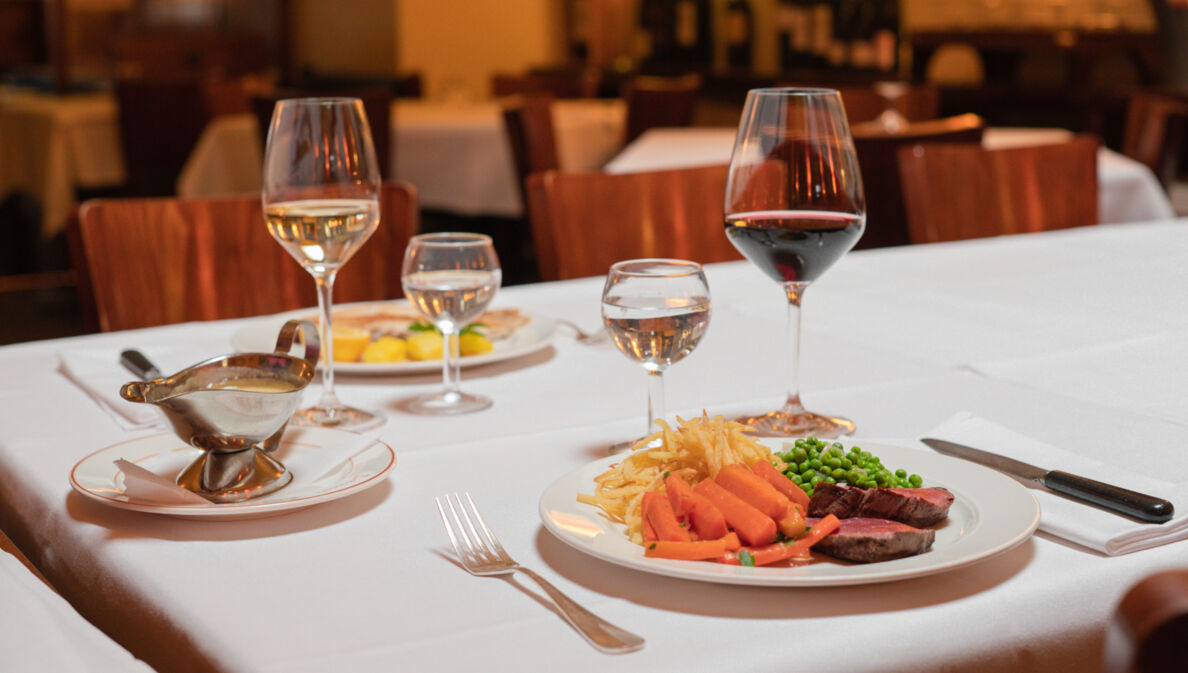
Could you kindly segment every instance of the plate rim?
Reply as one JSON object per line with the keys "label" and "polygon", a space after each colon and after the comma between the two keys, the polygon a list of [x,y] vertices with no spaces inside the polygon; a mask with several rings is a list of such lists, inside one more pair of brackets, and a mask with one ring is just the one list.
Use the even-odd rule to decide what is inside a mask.
{"label": "plate rim", "polygon": [[[505,351],[467,357],[460,360],[460,365],[464,368],[476,367],[524,357],[549,347],[555,339],[558,328],[558,321],[552,317],[530,312],[523,312],[531,321],[520,329],[533,329],[538,338],[528,344]],[[335,362],[334,369],[335,374],[355,375],[410,375],[441,372],[441,360],[419,362],[385,363]],[[275,322],[279,324],[292,318],[305,316],[317,311],[317,307],[308,307],[279,313],[249,318],[232,333],[229,339],[232,347],[238,352],[255,352],[251,347],[244,347],[243,334],[255,327]],[[408,302],[403,299],[395,299],[337,304],[333,306],[337,310]]]}
{"label": "plate rim", "polygon": [[[303,509],[346,497],[377,485],[395,466],[396,454],[390,445],[378,438],[365,449],[370,450],[377,446],[387,453],[387,461],[383,468],[367,478],[344,487],[336,486],[332,489],[292,499],[261,502],[217,503],[162,505],[114,499],[88,489],[78,481],[78,471],[89,462],[100,460],[100,455],[129,444],[171,441],[176,446],[155,450],[156,453],[188,448],[172,432],[160,432],[122,440],[103,447],[90,453],[74,464],[69,473],[70,485],[74,491],[91,500],[115,508],[139,512],[190,519],[246,518]],[[332,428],[317,428],[320,430],[351,434],[358,434]],[[128,460],[134,459],[121,456]]]}
{"label": "plate rim", "polygon": [[[873,564],[829,565],[833,568],[858,570],[846,573],[810,575],[793,568],[751,568],[701,562],[645,558],[641,548],[627,541],[623,525],[611,522],[594,506],[576,502],[577,489],[564,492],[572,496],[569,513],[574,509],[594,519],[603,531],[597,535],[617,534],[623,542],[613,541],[614,546],[630,545],[639,552],[628,555],[600,548],[561,528],[549,514],[550,496],[555,496],[570,483],[589,477],[588,492],[593,490],[592,477],[624,457],[620,455],[606,456],[566,473],[549,484],[538,501],[538,513],[546,530],[566,544],[597,559],[634,570],[681,579],[726,584],[778,587],[807,588],[871,584],[923,577],[972,565],[1008,551],[1022,544],[1034,534],[1040,522],[1040,505],[1034,494],[1012,478],[974,463],[898,444],[860,440],[842,441],[848,446],[855,443],[888,461],[913,472],[923,472],[909,465],[900,465],[896,458],[901,454],[922,458],[924,463],[933,462],[960,472],[970,470],[977,479],[986,479],[988,483],[973,483],[974,491],[1000,488],[1011,495],[1011,507],[1026,510],[1027,524],[1017,526],[1010,535],[1000,535],[995,543],[968,554],[955,556],[947,550],[981,542],[988,524],[1005,513],[997,497],[993,503],[970,500],[967,488],[954,489],[942,479],[937,481],[953,490],[958,499],[973,510],[975,529],[944,548],[939,556],[929,556],[935,552]],[[763,438],[761,443],[778,446],[795,438]],[[912,559],[938,559],[932,563]],[[888,449],[895,457],[887,459]]]}

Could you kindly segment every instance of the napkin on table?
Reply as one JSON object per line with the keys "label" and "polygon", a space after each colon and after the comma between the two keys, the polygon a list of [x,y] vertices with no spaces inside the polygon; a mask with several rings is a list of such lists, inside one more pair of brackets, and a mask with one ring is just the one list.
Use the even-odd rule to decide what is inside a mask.
{"label": "napkin on table", "polygon": [[[119,360],[121,349],[113,348],[99,348],[64,352],[59,353],[60,373],[81,389],[126,431],[165,425],[163,417],[153,405],[129,402],[120,397],[120,389],[126,383],[137,379],[136,375],[121,365]],[[186,346],[161,346],[143,350],[146,356],[167,376],[216,355],[190,345]]]}
{"label": "napkin on table", "polygon": [[1188,538],[1188,485],[1175,484],[1138,474],[1035,440],[967,412],[960,412],[925,435],[947,440],[1019,460],[1049,470],[1056,469],[1170,500],[1175,507],[1176,517],[1162,524],[1141,523],[1053,493],[1041,488],[1031,489],[1041,506],[1040,530],[1110,555],[1121,555],[1166,544]]}

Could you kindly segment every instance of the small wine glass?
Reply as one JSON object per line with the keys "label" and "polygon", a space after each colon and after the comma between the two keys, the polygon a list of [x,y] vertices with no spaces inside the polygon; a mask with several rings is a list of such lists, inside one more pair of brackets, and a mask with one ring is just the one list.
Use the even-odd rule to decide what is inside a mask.
{"label": "small wine glass", "polygon": [[[665,416],[663,373],[668,367],[688,355],[698,344],[708,326],[710,315],[710,291],[701,265],[695,262],[672,259],[638,259],[617,262],[609,269],[602,295],[602,314],[605,328],[617,348],[628,358],[641,364],[648,373],[648,411],[646,436],[659,429],[654,421]],[[615,445],[612,450],[627,446]]]}
{"label": "small wine glass", "polygon": [[483,312],[495,295],[501,283],[501,268],[490,237],[482,234],[445,232],[413,236],[406,249],[402,269],[402,284],[406,295],[417,310],[443,334],[443,389],[439,392],[413,398],[402,403],[402,408],[412,413],[431,415],[470,413],[492,406],[491,398],[462,392],[459,387],[460,375],[458,343],[460,331]]}
{"label": "small wine glass", "polygon": [[324,359],[322,365],[323,396],[314,407],[299,411],[292,420],[293,424],[331,426],[358,431],[383,424],[384,416],[341,404],[334,391],[332,320],[333,286],[337,272],[378,228],[380,176],[370,130],[361,100],[352,98],[304,98],[278,101],[273,112],[264,155],[262,201],[267,225],[272,237],[314,277],[318,291],[319,327]]}
{"label": "small wine glass", "polygon": [[806,288],[854,246],[864,231],[866,215],[861,175],[841,98],[837,91],[825,89],[775,88],[751,90],[747,96],[730,165],[725,198],[725,228],[728,238],[741,253],[782,287],[787,303],[787,399],[782,408],[764,415],[739,419],[758,435],[836,437],[853,433],[855,424],[847,419],[808,412],[801,402],[799,389],[800,308]]}

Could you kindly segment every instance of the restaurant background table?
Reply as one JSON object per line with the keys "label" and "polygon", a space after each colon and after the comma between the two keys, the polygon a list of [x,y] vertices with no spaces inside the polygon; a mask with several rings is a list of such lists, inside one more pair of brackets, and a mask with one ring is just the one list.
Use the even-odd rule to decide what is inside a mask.
{"label": "restaurant background table", "polygon": [[[647,131],[607,163],[603,170],[609,173],[629,173],[729,163],[736,132],[734,128],[692,128],[682,129],[662,128]],[[1099,219],[1101,223],[1117,223],[1168,219],[1175,215],[1167,195],[1150,169],[1139,162],[1102,146],[1098,152]],[[991,127],[984,131],[983,146],[990,149],[1060,142],[1072,136],[1071,132],[1062,129]]]}
{"label": "restaurant background table", "polygon": [[123,184],[125,177],[117,120],[118,111],[115,99],[107,93],[57,95],[16,88],[0,87],[0,199],[13,190],[24,190],[36,197],[42,208],[42,234],[46,239],[61,231],[71,208],[75,205],[75,189],[109,187]]}
{"label": "restaurant background table", "polygon": [[[1150,572],[1185,564],[1185,542],[1111,558],[1041,534],[1009,552],[964,569],[883,585],[809,589],[779,589],[706,584],[627,570],[577,552],[542,529],[537,510],[540,493],[557,478],[604,455],[604,446],[643,431],[646,374],[610,346],[583,346],[562,331],[551,348],[526,358],[463,371],[463,388],[495,398],[491,410],[452,418],[415,417],[396,412],[397,400],[439,386],[438,376],[339,377],[341,399],[388,414],[382,437],[399,455],[386,483],[355,496],[287,515],[248,521],[187,521],[108,508],[71,493],[67,475],[76,461],[103,447],[147,434],[126,432],[58,371],[60,353],[137,346],[146,352],[191,347],[194,361],[228,351],[242,320],[173,326],[0,347],[0,525],[76,607],[124,646],[163,670],[260,672],[434,670],[784,671],[803,665],[817,671],[1095,671],[1106,621],[1125,589]],[[1033,438],[1126,469],[1145,469],[1183,486],[1188,480],[1183,444],[1188,415],[1188,390],[1175,373],[1187,367],[1188,309],[1188,219],[852,252],[810,289],[804,301],[803,394],[811,409],[848,415],[859,427],[852,443],[882,440],[915,447],[922,434],[964,409]],[[785,310],[781,291],[747,263],[708,266],[714,313],[702,345],[666,374],[670,414],[736,413],[773,408],[784,396],[779,363]],[[648,639],[642,652],[610,658],[590,648],[522,582],[471,577],[454,563],[432,497],[468,490],[513,557],[543,574],[591,611]],[[601,278],[506,288],[496,303],[597,327]],[[20,616],[0,611],[0,627]]]}
{"label": "restaurant background table", "polygon": [[[515,168],[498,101],[454,102],[399,100],[392,104],[390,165],[388,174],[416,186],[421,207],[464,215],[520,217],[522,209]],[[263,144],[254,115],[227,115],[214,119],[205,129],[179,177],[178,194],[188,198],[259,190]],[[621,100],[554,100],[553,113],[560,165],[567,171],[596,171],[622,147],[626,107]]]}

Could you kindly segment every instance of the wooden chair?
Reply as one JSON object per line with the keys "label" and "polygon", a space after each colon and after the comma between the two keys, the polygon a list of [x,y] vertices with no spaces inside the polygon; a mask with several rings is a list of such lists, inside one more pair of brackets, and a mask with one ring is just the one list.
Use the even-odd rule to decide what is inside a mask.
{"label": "wooden chair", "polygon": [[127,178],[124,194],[128,196],[165,196],[174,194],[177,178],[207,123],[215,116],[232,112],[246,112],[246,96],[234,92],[235,83],[210,81],[197,79],[138,79],[120,79],[116,84],[119,128]]}
{"label": "wooden chair", "polygon": [[[273,313],[317,305],[313,278],[270,236],[265,225],[259,196],[253,194],[211,199],[102,199],[85,202],[78,212],[78,241],[75,259],[81,290],[92,294],[97,326],[105,332],[196,320],[211,320]],[[408,184],[388,182],[382,186],[380,227],[339,273],[334,287],[335,303],[388,299],[401,297],[400,261],[409,238],[420,231],[415,189]]]}
{"label": "wooden chair", "polygon": [[1188,569],[1173,569],[1154,573],[1145,577],[1133,585],[1122,598],[1115,610],[1108,628],[1103,649],[1102,673],[1163,673],[1182,670],[1184,666],[1183,644],[1188,637]]}
{"label": "wooden chair", "polygon": [[[935,119],[938,115],[940,99],[939,92],[935,87],[924,85],[902,85],[902,92],[895,98],[888,98],[883,89],[877,85],[869,87],[859,87],[849,86],[837,87],[842,99],[850,124],[872,121],[879,117],[885,110],[894,109],[910,122],[917,122]],[[901,86],[896,82],[894,86]]]}
{"label": "wooden chair", "polygon": [[852,124],[852,133],[864,185],[867,210],[867,223],[865,231],[855,248],[862,249],[905,245],[911,242],[909,234],[898,162],[898,152],[900,148],[926,142],[967,142],[979,147],[984,128],[984,121],[976,115],[971,114],[910,124],[895,133],[889,133],[877,122]]}
{"label": "wooden chair", "polygon": [[632,78],[624,84],[622,96],[626,103],[627,111],[625,143],[630,143],[647,130],[656,127],[679,127],[688,126],[692,123],[702,83],[700,76],[693,74],[679,77],[663,77],[643,76]]}
{"label": "wooden chair", "polygon": [[1188,137],[1188,102],[1157,93],[1137,92],[1129,97],[1123,136],[1122,153],[1142,163],[1151,169],[1165,189],[1175,181]]}
{"label": "wooden chair", "polygon": [[573,68],[549,69],[539,68],[520,74],[496,73],[491,76],[492,95],[497,98],[516,95],[541,94],[563,99],[588,98],[597,95],[601,82],[600,74],[597,70],[588,68]]}
{"label": "wooden chair", "polygon": [[532,173],[560,169],[552,113],[552,96],[534,94],[514,98],[503,109],[504,125],[512,151],[522,203],[527,207],[525,180]]}
{"label": "wooden chair", "polygon": [[258,120],[261,140],[266,143],[274,107],[277,101],[290,98],[311,97],[349,97],[361,99],[371,132],[378,165],[382,176],[388,178],[391,172],[391,107],[395,94],[392,87],[384,85],[373,85],[357,87],[318,87],[282,89],[266,94],[260,94],[253,97],[252,106]]}
{"label": "wooden chair", "polygon": [[899,164],[911,239],[914,244],[1040,231],[1096,224],[1098,215],[1097,152],[1099,143],[1094,136],[1077,136],[1068,142],[1036,146],[989,150],[972,144],[922,144],[902,148],[899,153]]}
{"label": "wooden chair", "polygon": [[627,174],[545,172],[531,175],[527,183],[531,224],[543,280],[563,279],[601,275],[617,260],[645,257],[675,257],[706,263],[742,259],[724,233],[722,204],[728,168],[724,165],[698,168]]}

